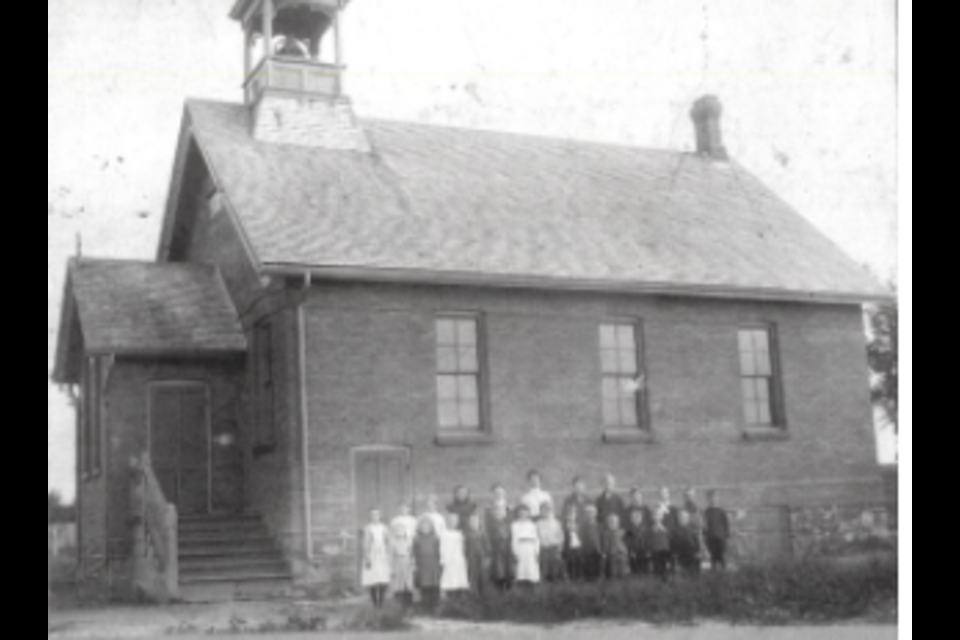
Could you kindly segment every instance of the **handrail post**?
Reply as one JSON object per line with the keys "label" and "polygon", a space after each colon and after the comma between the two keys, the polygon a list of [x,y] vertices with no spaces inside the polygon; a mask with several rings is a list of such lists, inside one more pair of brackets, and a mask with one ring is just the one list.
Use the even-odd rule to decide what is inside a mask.
{"label": "handrail post", "polygon": [[179,519],[177,509],[173,504],[167,506],[165,522],[167,531],[167,537],[168,545],[167,550],[166,585],[170,597],[176,599],[179,593]]}

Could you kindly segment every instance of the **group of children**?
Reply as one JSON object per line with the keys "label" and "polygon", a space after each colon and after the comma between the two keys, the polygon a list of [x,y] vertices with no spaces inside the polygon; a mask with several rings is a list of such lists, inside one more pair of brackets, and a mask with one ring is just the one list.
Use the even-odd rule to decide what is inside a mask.
{"label": "group of children", "polygon": [[392,591],[404,606],[411,606],[418,591],[427,610],[438,607],[442,593],[452,597],[470,591],[481,595],[489,589],[531,588],[543,582],[621,580],[633,577],[655,576],[664,581],[679,573],[698,577],[707,550],[712,568],[719,570],[726,568],[726,550],[732,532],[727,513],[717,505],[717,493],[709,492],[709,508],[700,510],[693,489],[687,493],[684,506],[674,506],[669,488],[661,491],[659,503],[651,508],[645,504],[643,492],[635,488],[628,503],[617,493],[615,477],[605,476],[603,494],[592,499],[583,478],[574,479],[572,494],[558,510],[551,495],[542,489],[542,476],[535,470],[528,475],[530,487],[517,506],[511,506],[505,487],[495,485],[490,505],[482,510],[465,487],[458,488],[444,515],[435,496],[428,499],[425,512],[417,519],[408,504],[388,526],[378,510],[373,511],[364,535],[363,582],[378,609],[385,604],[387,593]]}

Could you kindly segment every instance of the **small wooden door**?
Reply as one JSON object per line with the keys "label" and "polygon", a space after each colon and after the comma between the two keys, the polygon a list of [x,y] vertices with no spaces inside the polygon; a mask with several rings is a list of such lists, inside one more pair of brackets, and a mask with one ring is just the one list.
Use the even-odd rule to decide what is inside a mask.
{"label": "small wooden door", "polygon": [[367,524],[371,510],[378,507],[383,513],[384,520],[388,520],[395,516],[401,505],[410,499],[409,467],[410,463],[409,451],[401,449],[391,450],[357,451],[355,455],[355,488],[357,504],[357,523],[361,529]]}
{"label": "small wooden door", "polygon": [[177,507],[181,515],[202,515],[212,512],[212,475],[211,468],[212,454],[209,388],[200,384],[158,385],[150,389],[150,434],[151,454],[155,472],[168,500]]}
{"label": "small wooden door", "polygon": [[410,480],[410,456],[409,451],[401,449],[391,450],[363,450],[355,452],[354,483],[356,502],[356,512],[358,551],[362,550],[363,540],[362,533],[369,520],[370,510],[379,509],[382,513],[384,522],[389,522],[397,513],[402,505],[410,500],[411,485]]}

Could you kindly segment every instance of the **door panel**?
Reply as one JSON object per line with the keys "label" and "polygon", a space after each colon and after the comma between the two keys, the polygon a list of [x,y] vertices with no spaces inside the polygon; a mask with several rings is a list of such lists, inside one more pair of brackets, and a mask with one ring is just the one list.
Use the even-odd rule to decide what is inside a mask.
{"label": "door panel", "polygon": [[356,466],[356,487],[357,511],[356,515],[359,528],[363,528],[368,519],[368,515],[371,510],[379,506],[379,486],[380,482],[379,469],[379,458],[377,453],[363,453],[357,455]]}
{"label": "door panel", "polygon": [[211,484],[210,471],[210,433],[208,419],[208,404],[206,390],[190,388],[181,390],[180,397],[181,416],[180,429],[181,436],[180,459],[180,509],[186,514],[198,514],[210,512]]}
{"label": "door panel", "polygon": [[410,462],[409,452],[402,450],[389,450],[387,451],[360,451],[355,453],[354,486],[356,501],[357,542],[358,542],[357,564],[358,576],[360,571],[362,559],[363,531],[369,520],[369,515],[372,509],[381,509],[384,522],[389,522],[396,514],[399,508],[410,496],[409,468]]}
{"label": "door panel", "polygon": [[383,512],[384,519],[388,520],[397,514],[399,508],[407,499],[407,457],[404,452],[385,454],[380,457],[380,482],[379,505]]}
{"label": "door panel", "polygon": [[153,465],[161,487],[167,499],[174,504],[179,503],[179,439],[180,409],[179,396],[175,391],[168,389],[153,389],[151,400],[151,454]]}
{"label": "door panel", "polygon": [[168,500],[177,507],[181,514],[188,515],[207,514],[211,509],[211,452],[208,391],[205,386],[180,386],[158,387],[151,389],[151,454],[158,479]]}

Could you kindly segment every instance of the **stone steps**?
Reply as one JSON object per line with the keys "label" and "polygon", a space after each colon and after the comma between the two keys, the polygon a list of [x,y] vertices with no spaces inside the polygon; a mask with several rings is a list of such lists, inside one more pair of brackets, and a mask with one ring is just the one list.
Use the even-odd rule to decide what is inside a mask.
{"label": "stone steps", "polygon": [[248,514],[233,516],[188,517],[181,520],[179,530],[180,584],[181,598],[187,602],[214,602],[275,597],[289,592],[292,587],[292,574],[288,563],[260,517]]}

